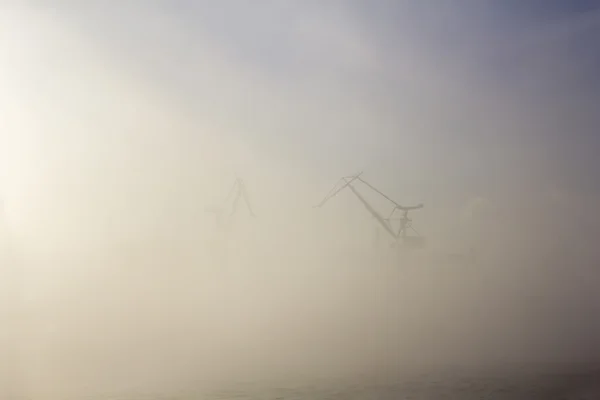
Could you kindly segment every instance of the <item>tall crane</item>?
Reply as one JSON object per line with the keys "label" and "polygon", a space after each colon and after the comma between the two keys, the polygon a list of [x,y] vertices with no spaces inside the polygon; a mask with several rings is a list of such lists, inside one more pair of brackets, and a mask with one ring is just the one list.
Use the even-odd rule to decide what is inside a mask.
{"label": "tall crane", "polygon": [[236,176],[235,180],[227,196],[220,205],[211,206],[206,208],[205,211],[215,214],[216,220],[216,227],[215,236],[210,241],[210,248],[212,253],[216,258],[217,264],[223,267],[229,264],[230,230],[232,217],[237,213],[240,200],[244,201],[247,210],[251,217],[256,216],[250,202],[245,183],[242,179]]}
{"label": "tall crane", "polygon": [[[217,227],[222,228],[225,224],[225,218],[233,216],[237,211],[240,199],[243,199],[250,216],[254,217],[256,216],[251,205],[244,181],[237,176],[226,198],[225,198],[221,206],[215,206],[207,207],[205,211],[214,213],[216,217]],[[227,205],[232,198],[231,208],[227,208]],[[229,210],[228,214],[225,213]]]}
{"label": "tall crane", "polygon": [[[402,244],[407,244],[408,232],[408,228],[412,229],[419,236],[418,232],[412,227],[412,221],[407,215],[411,211],[423,208],[423,203],[412,206],[405,206],[401,205],[368,182],[362,178],[363,171],[355,175],[342,177],[338,181],[321,202],[313,207],[318,208],[323,207],[330,199],[336,196],[344,189],[349,188],[371,215],[395,242],[402,241]],[[362,183],[370,189],[394,205],[392,211],[388,217],[384,218],[360,193],[354,186],[356,182]],[[391,222],[395,220],[400,220],[400,227],[396,231]],[[396,211],[402,211],[402,216],[398,219],[393,218]]]}

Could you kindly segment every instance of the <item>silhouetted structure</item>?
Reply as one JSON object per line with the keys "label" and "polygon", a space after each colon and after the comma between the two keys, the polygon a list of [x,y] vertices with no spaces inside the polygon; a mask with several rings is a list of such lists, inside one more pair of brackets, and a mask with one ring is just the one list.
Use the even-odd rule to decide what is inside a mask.
{"label": "silhouetted structure", "polygon": [[[424,244],[423,239],[419,234],[412,226],[412,221],[408,216],[409,211],[415,210],[423,208],[423,204],[419,204],[414,206],[405,206],[401,205],[362,178],[362,172],[352,176],[342,177],[319,204],[314,207],[317,208],[324,206],[326,202],[346,188],[349,188],[373,217],[377,220],[378,224],[388,233],[393,240],[393,244],[401,243],[402,245],[412,247],[420,247]],[[382,217],[366,199],[358,192],[354,186],[355,182],[362,183],[379,195],[393,204],[393,210],[387,218]],[[400,221],[399,229],[395,231],[391,221]],[[394,218],[395,211],[401,211],[403,215],[399,218]],[[416,236],[408,236],[408,229],[412,229],[416,234]],[[378,232],[376,239],[378,242]]]}
{"label": "silhouetted structure", "polygon": [[[250,203],[249,198],[244,181],[237,176],[233,185],[221,206],[216,206],[208,207],[205,211],[215,213],[217,225],[218,228],[223,228],[225,223],[225,218],[232,216],[236,213],[240,199],[243,199],[246,205],[248,211],[252,217],[256,217]],[[227,205],[232,198],[233,198],[229,214],[225,214],[228,210]]]}

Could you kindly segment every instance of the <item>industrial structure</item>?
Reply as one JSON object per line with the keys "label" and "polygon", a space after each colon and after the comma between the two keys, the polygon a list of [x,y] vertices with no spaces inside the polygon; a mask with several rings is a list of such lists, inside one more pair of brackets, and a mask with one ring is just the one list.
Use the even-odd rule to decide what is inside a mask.
{"label": "industrial structure", "polygon": [[[368,182],[362,178],[362,172],[355,175],[343,177],[338,181],[321,202],[313,207],[318,208],[323,207],[331,198],[336,196],[343,190],[347,188],[355,195],[379,225],[389,236],[392,240],[392,246],[399,245],[412,248],[424,246],[424,238],[412,227],[412,219],[409,218],[409,212],[423,208],[423,204],[419,204],[411,206],[404,206],[395,201]],[[392,204],[392,211],[387,217],[383,217],[360,193],[355,187],[355,183],[361,183]],[[400,217],[396,218],[394,216],[398,210],[402,213]],[[394,228],[394,221],[399,221],[399,228]],[[415,234],[413,235],[408,235],[409,229]],[[375,243],[378,244],[378,235]]]}
{"label": "industrial structure", "polygon": [[[249,198],[244,181],[237,176],[227,196],[221,205],[209,207],[207,207],[205,211],[214,213],[216,218],[217,229],[223,229],[227,227],[228,218],[232,217],[237,211],[240,199],[241,200],[242,198],[251,217],[255,217],[254,211],[250,203]],[[231,200],[231,204],[229,207],[228,205]]]}

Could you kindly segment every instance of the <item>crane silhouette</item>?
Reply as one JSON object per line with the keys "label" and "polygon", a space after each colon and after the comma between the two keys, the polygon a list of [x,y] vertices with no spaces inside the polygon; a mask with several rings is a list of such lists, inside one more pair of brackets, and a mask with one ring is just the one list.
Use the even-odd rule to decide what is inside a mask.
{"label": "crane silhouette", "polygon": [[[330,199],[336,196],[343,190],[347,188],[351,190],[367,210],[378,223],[390,236],[396,242],[401,239],[403,243],[406,241],[408,229],[412,229],[416,234],[420,236],[418,232],[412,227],[412,221],[407,214],[411,211],[416,210],[424,207],[423,203],[411,206],[405,206],[401,205],[368,182],[362,178],[363,171],[355,175],[342,177],[338,181],[321,202],[313,207],[318,208],[323,207]],[[389,217],[385,218],[362,196],[354,186],[356,182],[360,182],[379,195],[394,205]],[[394,230],[392,223],[395,219],[400,221],[400,226],[398,230]],[[402,211],[401,218],[393,218],[396,211]]]}

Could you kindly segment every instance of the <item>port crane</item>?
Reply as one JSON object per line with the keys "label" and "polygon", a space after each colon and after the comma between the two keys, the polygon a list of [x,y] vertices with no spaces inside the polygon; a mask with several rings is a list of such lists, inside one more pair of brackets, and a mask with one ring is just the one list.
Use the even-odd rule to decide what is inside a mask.
{"label": "port crane", "polygon": [[256,216],[250,202],[245,183],[242,179],[236,176],[235,180],[229,192],[221,204],[206,207],[205,211],[214,214],[216,219],[216,228],[214,234],[215,236],[209,239],[209,247],[213,255],[216,256],[216,261],[218,265],[224,266],[228,265],[229,260],[230,232],[232,218],[238,211],[240,200],[244,202],[248,213],[252,217]]}
{"label": "port crane", "polygon": [[[422,238],[418,232],[412,227],[412,219],[409,218],[409,212],[420,209],[424,207],[423,203],[411,206],[403,206],[398,203],[368,182],[362,178],[363,171],[355,175],[342,177],[338,181],[320,203],[314,206],[316,208],[321,208],[332,198],[336,196],[343,190],[347,188],[355,195],[371,215],[393,240],[393,245],[399,242],[403,245],[422,246],[423,242]],[[355,183],[361,183],[385,199],[394,206],[391,212],[386,219],[362,196],[358,190],[354,187]],[[416,236],[408,236],[408,230],[411,229],[416,233]],[[399,225],[398,229],[394,229],[393,221],[399,221]],[[401,211],[401,215],[398,219],[394,217],[397,211]]]}
{"label": "port crane", "polygon": [[[244,181],[237,176],[227,196],[223,201],[222,205],[207,207],[205,211],[214,213],[216,217],[217,228],[221,229],[225,227],[226,218],[235,215],[238,209],[239,201],[243,199],[250,216],[255,217],[256,216],[251,205]],[[226,206],[233,198],[230,208]]]}

